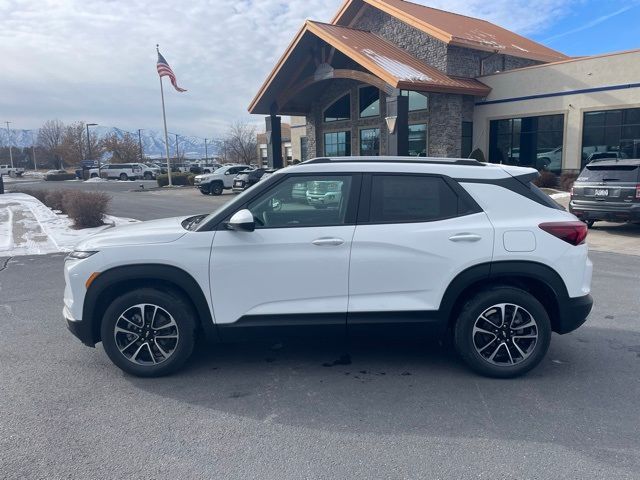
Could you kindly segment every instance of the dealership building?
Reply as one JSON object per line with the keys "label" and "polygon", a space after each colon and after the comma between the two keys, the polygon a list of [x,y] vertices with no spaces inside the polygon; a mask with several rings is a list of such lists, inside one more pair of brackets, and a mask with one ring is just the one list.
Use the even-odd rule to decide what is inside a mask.
{"label": "dealership building", "polygon": [[291,141],[293,156],[301,160],[321,156],[378,155],[407,155],[441,157],[466,157],[479,148],[487,161],[543,168],[556,172],[578,169],[591,159],[599,156],[640,157],[640,50],[587,57],[572,58],[484,20],[459,15],[400,0],[346,0],[330,23],[307,20],[268,76],[249,107],[250,113],[266,115],[266,153],[271,166],[283,166],[281,116],[291,116]]}

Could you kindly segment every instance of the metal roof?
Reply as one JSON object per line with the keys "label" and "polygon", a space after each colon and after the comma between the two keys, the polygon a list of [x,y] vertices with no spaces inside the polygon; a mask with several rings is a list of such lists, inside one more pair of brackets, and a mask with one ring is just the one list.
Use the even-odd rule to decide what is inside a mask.
{"label": "metal roof", "polygon": [[367,4],[388,14],[448,44],[469,48],[506,54],[511,56],[530,59],[545,62],[550,62],[569,59],[566,55],[485,20],[453,13],[401,0],[346,0],[333,21],[334,24],[349,25],[362,8]]}

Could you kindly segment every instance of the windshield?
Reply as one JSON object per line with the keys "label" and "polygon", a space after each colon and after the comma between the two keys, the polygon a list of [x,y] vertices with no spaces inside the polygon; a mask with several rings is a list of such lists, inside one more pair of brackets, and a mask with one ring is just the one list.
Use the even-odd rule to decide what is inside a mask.
{"label": "windshield", "polygon": [[613,165],[599,165],[588,165],[583,171],[577,181],[580,182],[605,182],[609,181],[614,182],[629,182],[634,183],[638,182],[639,166],[629,165],[621,165],[617,166]]}

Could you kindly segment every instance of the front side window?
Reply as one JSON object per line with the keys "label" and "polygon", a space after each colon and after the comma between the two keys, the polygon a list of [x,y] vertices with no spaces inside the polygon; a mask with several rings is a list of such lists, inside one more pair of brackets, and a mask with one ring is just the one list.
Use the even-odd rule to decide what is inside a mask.
{"label": "front side window", "polygon": [[409,137],[409,156],[427,157],[427,124],[416,124],[414,125],[409,125],[408,131]]}
{"label": "front side window", "polygon": [[343,120],[348,120],[351,118],[350,109],[350,94],[347,94],[336,101],[324,111],[324,122],[331,122]]}
{"label": "front side window", "polygon": [[349,131],[343,131],[341,132],[332,132],[324,134],[324,155],[329,157],[342,156],[351,156],[351,140]]}
{"label": "front side window", "polygon": [[379,146],[380,134],[380,130],[377,128],[372,128],[370,129],[364,129],[360,130],[360,155],[365,156],[378,156],[380,152]]}
{"label": "front side window", "polygon": [[367,86],[359,88],[359,114],[360,118],[365,118],[379,116],[380,114],[380,93],[377,87]]}
{"label": "front side window", "polygon": [[331,226],[344,225],[346,216],[352,180],[351,175],[320,175],[316,176],[291,176],[276,185],[249,204],[248,208],[254,216],[257,229],[292,227],[325,226]]}
{"label": "front side window", "polygon": [[438,177],[407,175],[374,175],[372,179],[370,217],[370,223],[406,223],[435,221],[456,216],[458,211],[458,198],[456,194],[442,178]]}

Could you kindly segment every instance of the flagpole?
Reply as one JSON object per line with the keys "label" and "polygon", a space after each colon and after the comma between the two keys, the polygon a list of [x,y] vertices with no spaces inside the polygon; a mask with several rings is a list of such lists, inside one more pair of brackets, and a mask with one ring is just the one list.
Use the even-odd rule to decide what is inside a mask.
{"label": "flagpole", "polygon": [[[170,159],[169,146],[166,116],[163,88],[162,77],[159,77],[160,84],[162,104],[163,120],[164,124],[165,146],[167,166],[168,180],[168,185],[172,187],[172,176]],[[159,54],[159,46],[157,43],[157,50]]]}

